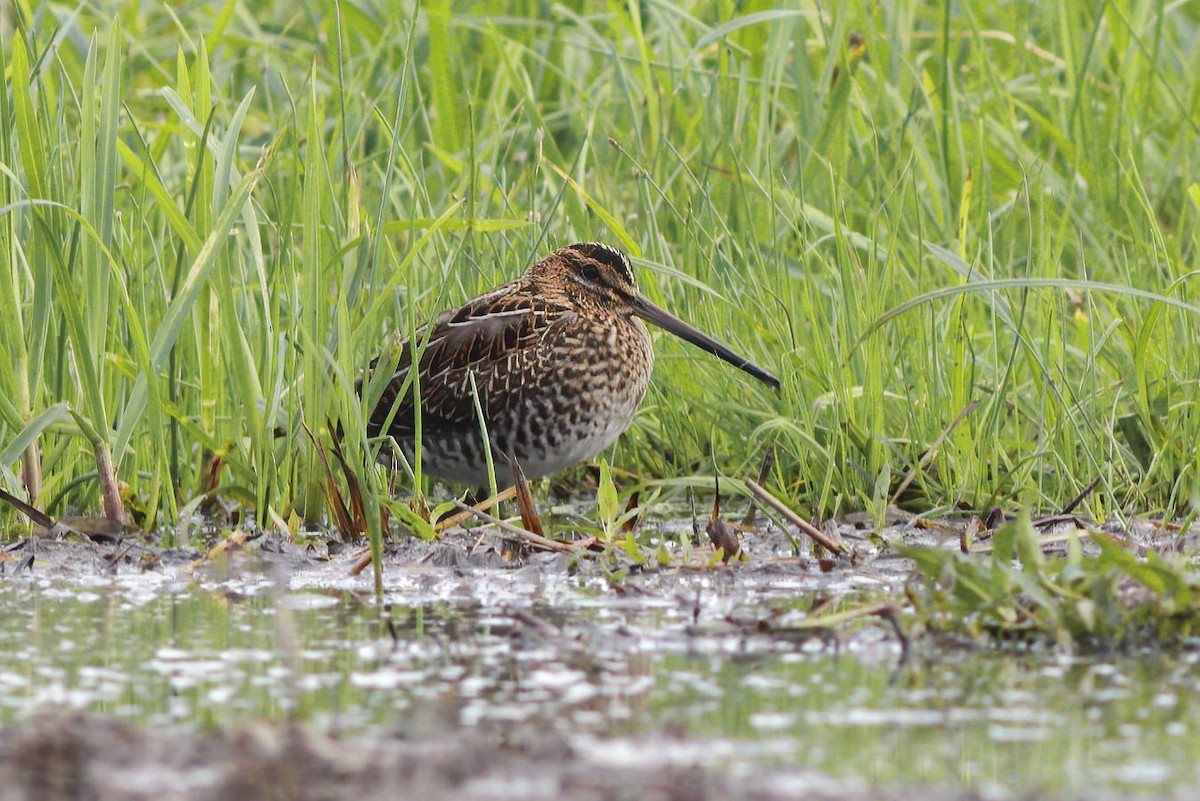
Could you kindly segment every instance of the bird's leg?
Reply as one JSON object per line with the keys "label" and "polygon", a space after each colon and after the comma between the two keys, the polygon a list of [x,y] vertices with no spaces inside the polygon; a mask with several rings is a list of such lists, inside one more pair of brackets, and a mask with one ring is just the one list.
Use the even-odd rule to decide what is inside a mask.
{"label": "bird's leg", "polygon": [[514,458],[508,455],[507,459],[513,475],[515,489],[523,527],[528,531],[539,536],[544,536],[539,516],[530,489],[529,483],[518,463]]}

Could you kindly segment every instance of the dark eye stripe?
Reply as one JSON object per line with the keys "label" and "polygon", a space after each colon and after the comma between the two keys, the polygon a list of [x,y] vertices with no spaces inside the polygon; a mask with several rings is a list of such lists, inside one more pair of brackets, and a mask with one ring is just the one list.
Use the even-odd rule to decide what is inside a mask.
{"label": "dark eye stripe", "polygon": [[559,255],[567,262],[573,272],[577,273],[582,273],[585,265],[588,264],[588,260],[584,253],[575,247],[568,247],[559,251]]}
{"label": "dark eye stripe", "polygon": [[621,275],[624,280],[631,284],[636,284],[628,259],[621,252],[605,244],[596,242],[585,242],[573,245],[568,248],[613,268]]}

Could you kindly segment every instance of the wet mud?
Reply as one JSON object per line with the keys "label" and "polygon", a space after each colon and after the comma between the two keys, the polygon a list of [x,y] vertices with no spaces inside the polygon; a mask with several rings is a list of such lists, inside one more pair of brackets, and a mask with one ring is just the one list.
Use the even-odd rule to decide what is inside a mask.
{"label": "wet mud", "polygon": [[[1200,701],[1187,664],[1145,680],[1141,661],[1094,664],[1052,652],[998,658],[950,643],[910,642],[888,608],[901,605],[914,567],[889,546],[898,543],[958,547],[967,522],[895,518],[879,533],[868,519],[846,519],[833,528],[851,555],[832,561],[774,525],[744,536],[745,560],[722,563],[705,543],[663,565],[639,563],[615,549],[609,557],[539,551],[493,531],[455,529],[433,542],[405,538],[385,549],[383,604],[374,600],[370,570],[354,574],[359,549],[320,536],[301,544],[270,533],[208,559],[204,548],[166,548],[132,538],[103,543],[41,536],[7,546],[0,592],[7,661],[0,663],[0,782],[4,798],[175,799],[905,799],[1190,797],[1200,778],[1187,764],[1189,706]],[[1119,533],[1144,547],[1196,549],[1195,535],[1145,521]],[[1138,717],[1122,705],[1161,707],[1137,740],[1111,745],[1105,717]],[[806,625],[812,610],[846,602],[880,611],[835,628]],[[1109,757],[1082,783],[1061,778],[1071,765],[1030,767],[1037,748],[1045,761]],[[692,520],[659,523],[664,548],[693,533]],[[1085,687],[1078,699],[1060,698],[1060,686]],[[1138,681],[1151,685],[1143,702],[1128,688]]]}

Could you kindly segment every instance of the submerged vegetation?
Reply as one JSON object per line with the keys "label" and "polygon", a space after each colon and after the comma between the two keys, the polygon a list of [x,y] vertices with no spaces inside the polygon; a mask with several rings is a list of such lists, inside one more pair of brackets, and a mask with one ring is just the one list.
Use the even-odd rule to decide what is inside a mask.
{"label": "submerged vegetation", "polygon": [[[1045,638],[1066,647],[1102,648],[1185,641],[1200,633],[1200,578],[1191,563],[1177,555],[1163,556],[1149,549],[1141,560],[1108,533],[1067,528],[1065,536],[1039,537],[1027,513],[996,530],[988,556],[930,547],[898,547],[901,553],[912,558],[927,581],[921,592],[911,594],[921,625],[933,630],[1032,641]],[[1052,540],[1066,545],[1064,558],[1049,557],[1042,552]],[[1099,554],[1085,557],[1081,543],[1085,538],[1099,547]]]}
{"label": "submerged vegetation", "polygon": [[[558,4],[355,3],[84,7],[16,1],[0,10],[0,345],[0,488],[53,514],[82,509],[151,528],[218,505],[280,530],[341,515],[378,534],[381,504],[430,535],[419,515],[392,501],[353,384],[369,361],[442,309],[512,276],[556,245],[601,238],[634,255],[644,293],[780,375],[779,394],[666,337],[647,402],[608,460],[643,497],[755,475],[768,449],[775,459],[762,483],[812,517],[867,510],[881,520],[890,504],[929,512],[1000,505],[1055,509],[1096,480],[1083,505],[1092,520],[1146,513],[1191,517],[1200,482],[1200,336],[1195,284],[1200,186],[1193,177],[1200,154],[1200,14],[1191,3],[849,3],[781,9],[688,3]],[[928,554],[917,561],[927,573],[993,586],[1031,588],[1097,600],[1070,575],[1077,562],[1005,572]],[[609,539],[623,520],[604,471],[601,525]],[[405,486],[429,487],[417,460]],[[999,605],[992,616],[1003,627],[1017,611]],[[1095,619],[1081,604],[1069,630]],[[344,505],[328,488],[350,481]]]}

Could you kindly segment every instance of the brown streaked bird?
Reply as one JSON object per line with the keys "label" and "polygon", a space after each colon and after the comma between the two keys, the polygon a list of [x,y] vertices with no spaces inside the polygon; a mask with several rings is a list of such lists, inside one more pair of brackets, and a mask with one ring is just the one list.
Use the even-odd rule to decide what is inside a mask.
{"label": "brown streaked bird", "polygon": [[[740,368],[775,389],[780,385],[776,377],[640,295],[629,261],[620,251],[600,243],[586,242],[567,246],[534,263],[521,277],[439,315],[432,325],[416,331],[416,342],[428,340],[419,358],[423,469],[436,477],[476,487],[487,486],[487,467],[470,378],[473,372],[476,392],[491,441],[497,480],[511,479],[510,459],[531,479],[550,475],[597,456],[628,428],[648,386],[654,358],[650,335],[643,321],[653,323]],[[412,364],[412,344],[401,344],[399,360],[367,424],[370,437],[389,434],[411,459],[415,443],[414,408],[411,386],[398,398]]]}

